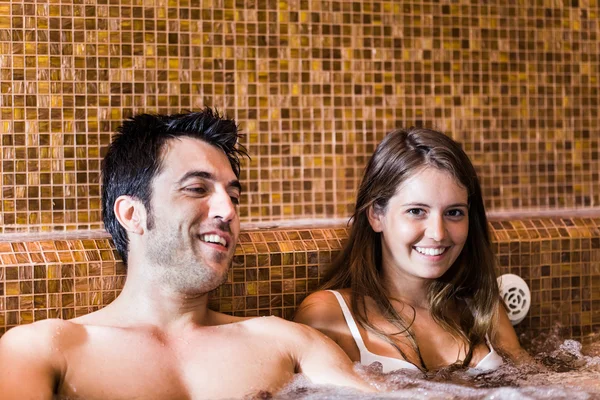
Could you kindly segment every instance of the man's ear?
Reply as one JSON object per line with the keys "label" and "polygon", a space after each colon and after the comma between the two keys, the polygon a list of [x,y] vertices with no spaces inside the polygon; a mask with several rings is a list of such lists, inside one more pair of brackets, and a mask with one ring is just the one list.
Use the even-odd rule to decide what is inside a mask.
{"label": "man's ear", "polygon": [[130,196],[122,195],[124,196],[119,196],[115,202],[114,211],[117,219],[126,231],[137,234],[144,234],[146,211],[141,201],[137,200]]}
{"label": "man's ear", "polygon": [[375,204],[371,204],[368,209],[367,214],[368,219],[371,226],[374,231],[379,233],[383,231],[383,223],[382,221],[384,216],[384,212],[378,207],[377,208]]}

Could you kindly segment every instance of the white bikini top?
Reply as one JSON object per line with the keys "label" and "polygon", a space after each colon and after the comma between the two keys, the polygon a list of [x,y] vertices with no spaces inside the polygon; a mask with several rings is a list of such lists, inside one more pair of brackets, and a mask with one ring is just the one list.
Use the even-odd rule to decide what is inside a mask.
{"label": "white bikini top", "polygon": [[[421,371],[418,367],[406,360],[378,355],[371,352],[367,349],[365,345],[357,325],[345,301],[340,293],[333,290],[329,290],[337,299],[339,303],[347,324],[358,348],[360,352],[360,363],[363,365],[370,365],[375,362],[381,363],[383,367],[383,372],[385,373],[401,369],[407,369]],[[495,351],[486,334],[486,342],[490,352],[478,363],[476,367],[467,369],[467,373],[471,375],[476,375],[485,372],[491,371],[496,369],[504,363],[502,357]]]}

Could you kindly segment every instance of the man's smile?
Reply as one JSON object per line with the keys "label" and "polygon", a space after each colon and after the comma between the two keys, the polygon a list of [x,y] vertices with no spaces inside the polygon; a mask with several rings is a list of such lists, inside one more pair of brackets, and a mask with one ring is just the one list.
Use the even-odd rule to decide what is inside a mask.
{"label": "man's smile", "polygon": [[226,249],[230,247],[231,239],[229,235],[222,233],[211,232],[209,233],[200,234],[199,237],[202,242],[216,245],[222,247]]}

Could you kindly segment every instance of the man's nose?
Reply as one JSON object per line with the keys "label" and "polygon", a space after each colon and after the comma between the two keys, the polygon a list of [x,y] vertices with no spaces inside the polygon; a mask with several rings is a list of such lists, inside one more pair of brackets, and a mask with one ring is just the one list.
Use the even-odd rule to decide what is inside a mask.
{"label": "man's nose", "polygon": [[432,216],[428,218],[426,230],[426,236],[440,243],[446,236],[447,232],[445,222],[443,216]]}
{"label": "man's nose", "polygon": [[225,222],[229,222],[237,215],[237,211],[236,206],[233,202],[230,195],[225,191],[216,191],[211,197],[209,215],[212,218],[216,218],[220,219]]}

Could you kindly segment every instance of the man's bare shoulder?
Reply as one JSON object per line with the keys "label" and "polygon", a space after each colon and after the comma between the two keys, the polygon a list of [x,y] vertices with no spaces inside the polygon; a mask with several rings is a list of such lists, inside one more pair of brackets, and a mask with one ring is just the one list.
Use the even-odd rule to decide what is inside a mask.
{"label": "man's bare shoulder", "polygon": [[16,393],[24,393],[17,387],[13,386],[14,382],[31,382],[29,390],[39,393],[39,398],[45,398],[43,393],[50,393],[66,370],[67,363],[64,355],[65,351],[80,343],[85,334],[81,334],[82,327],[70,322],[58,319],[49,319],[9,329],[0,339],[0,388],[8,393],[7,398],[20,398]]}
{"label": "man's bare shoulder", "polygon": [[256,329],[260,330],[269,329],[294,329],[295,324],[282,318],[275,316],[263,316],[259,317],[248,317],[240,319],[237,322],[242,324],[246,326],[250,329]]}
{"label": "man's bare shoulder", "polygon": [[51,355],[52,352],[59,352],[63,350],[63,346],[76,344],[76,338],[84,333],[82,326],[72,322],[60,319],[46,319],[29,324],[17,326],[8,330],[0,339],[0,348],[5,350],[9,349],[16,352],[23,350],[27,350],[27,352],[35,351],[38,355]]}
{"label": "man's bare shoulder", "polygon": [[1,340],[6,341],[17,342],[26,340],[32,337],[35,337],[37,342],[44,340],[48,340],[49,341],[55,338],[57,334],[74,329],[79,329],[78,325],[66,320],[58,319],[45,319],[28,324],[20,325],[10,329],[2,336]]}
{"label": "man's bare shoulder", "polygon": [[308,326],[290,321],[284,319],[276,316],[267,316],[263,317],[253,317],[241,322],[249,329],[264,337],[272,337],[277,338],[277,341],[298,341],[314,339],[315,335],[321,336],[316,330]]}

